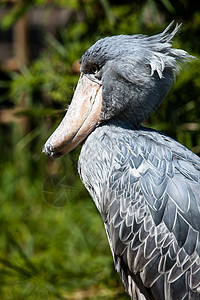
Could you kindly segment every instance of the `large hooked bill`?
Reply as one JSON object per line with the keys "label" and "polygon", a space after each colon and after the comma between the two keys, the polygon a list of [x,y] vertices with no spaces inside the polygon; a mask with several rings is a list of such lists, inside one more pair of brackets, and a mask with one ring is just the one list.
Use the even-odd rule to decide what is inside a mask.
{"label": "large hooked bill", "polygon": [[91,80],[85,75],[81,74],[72,101],[66,114],[60,124],[57,128],[49,138],[45,144],[43,151],[47,155],[53,158],[58,157],[69,152],[80,144],[94,129],[98,125],[100,118],[101,109],[102,89],[101,85]]}

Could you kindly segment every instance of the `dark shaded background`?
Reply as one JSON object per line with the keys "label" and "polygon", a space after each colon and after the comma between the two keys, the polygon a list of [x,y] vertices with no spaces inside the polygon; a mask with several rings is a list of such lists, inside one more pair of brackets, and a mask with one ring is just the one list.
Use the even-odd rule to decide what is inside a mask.
{"label": "dark shaded background", "polygon": [[[84,51],[97,40],[108,35],[141,33],[150,35],[160,32],[173,20],[183,24],[180,34],[175,37],[173,47],[182,48],[198,58],[200,51],[200,10],[198,1],[181,0],[177,1],[167,0],[154,1],[68,0],[47,1],[43,0],[21,1],[16,0],[8,1],[3,0],[0,5],[0,152],[0,299],[129,299],[125,293],[118,275],[114,271],[112,258],[102,222],[93,203],[82,184],[77,174],[77,162],[80,149],[76,149],[68,155],[53,161],[41,154],[44,143],[61,119],[70,101],[79,76],[79,60]],[[160,107],[145,121],[145,125],[162,131],[173,137],[196,153],[200,153],[200,73],[199,62],[195,60],[185,65],[169,95]]]}

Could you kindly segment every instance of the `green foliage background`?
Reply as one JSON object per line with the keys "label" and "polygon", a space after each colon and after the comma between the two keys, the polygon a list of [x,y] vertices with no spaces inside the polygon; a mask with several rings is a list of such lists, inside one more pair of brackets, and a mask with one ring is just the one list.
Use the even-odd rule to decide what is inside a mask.
{"label": "green foliage background", "polygon": [[[76,70],[77,62],[88,47],[100,38],[108,35],[141,33],[146,34],[154,34],[160,32],[173,20],[183,23],[181,34],[175,37],[174,47],[182,48],[198,58],[200,51],[200,12],[196,1],[149,0],[145,1],[79,0],[56,0],[48,2],[49,6],[70,7],[74,13],[73,18],[66,28],[60,28],[57,39],[50,35],[42,37],[46,46],[44,52],[27,67],[23,67],[20,73],[6,73],[7,80],[0,80],[0,100],[5,106],[7,102],[17,109],[16,120],[24,119],[27,125],[24,131],[17,121],[1,125],[0,130],[0,172],[0,299],[129,299],[124,291],[118,275],[114,271],[111,254],[101,219],[93,203],[77,175],[77,162],[80,149],[76,149],[71,153],[59,159],[52,161],[41,153],[44,143],[61,119],[71,99],[78,77]],[[200,88],[200,73],[199,62],[195,60],[185,65],[170,93],[159,109],[155,111],[145,123],[145,125],[163,131],[199,154],[200,150],[200,128],[199,124]],[[47,5],[45,0],[23,1],[1,20],[1,26],[5,31],[33,6]],[[26,105],[20,108],[22,98],[25,98]]]}

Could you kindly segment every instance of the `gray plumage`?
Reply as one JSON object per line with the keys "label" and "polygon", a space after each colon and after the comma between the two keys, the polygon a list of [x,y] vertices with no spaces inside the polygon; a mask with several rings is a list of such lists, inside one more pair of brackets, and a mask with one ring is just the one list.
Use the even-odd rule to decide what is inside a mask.
{"label": "gray plumage", "polygon": [[183,61],[193,57],[183,50],[171,48],[171,40],[178,30],[180,26],[177,25],[171,33],[169,31],[171,24],[162,33],[154,36],[148,37],[141,35],[122,35],[104,38],[98,41],[90,48],[86,52],[82,57],[81,62],[81,72],[90,75],[95,65],[99,71],[95,76],[97,78],[101,77],[103,90],[102,113],[102,120],[106,120],[125,112],[126,118],[131,119],[131,123],[137,125],[146,119],[155,108],[159,106],[167,94],[173,83],[178,66],[177,62]]}
{"label": "gray plumage", "polygon": [[[145,129],[134,130],[126,128],[122,131],[119,123],[115,121],[98,128],[89,136],[82,149],[79,161],[79,169],[80,175],[86,187],[90,193],[103,219],[110,243],[116,268],[120,273],[126,289],[134,299],[143,299],[139,291],[135,291],[134,280],[146,299],[200,299],[200,244],[199,240],[200,222],[200,205],[199,201],[200,189],[200,161],[198,157],[177,142],[161,133]],[[90,156],[90,160],[85,159]]]}
{"label": "gray plumage", "polygon": [[199,239],[200,225],[200,160],[197,156],[174,140],[159,132],[143,128],[139,125],[162,101],[172,85],[177,67],[177,62],[187,59],[191,57],[184,50],[171,49],[171,40],[178,29],[178,25],[170,34],[169,27],[162,33],[153,37],[137,36],[122,36],[110,37],[100,40],[89,49],[82,58],[81,72],[91,75],[90,66],[97,65],[98,71],[95,75],[97,79],[101,78],[103,91],[102,114],[103,121],[113,119],[96,128],[87,139],[82,149],[79,161],[79,172],[82,180],[95,202],[104,222],[116,268],[120,275],[127,291],[133,299],[200,299],[200,243]]}
{"label": "gray plumage", "polygon": [[[200,159],[192,152],[171,138],[159,132],[142,127],[141,123],[162,102],[172,85],[180,62],[193,58],[186,51],[171,48],[172,39],[179,29],[178,25],[171,31],[171,23],[162,33],[151,37],[140,35],[131,36],[123,35],[105,38],[98,41],[86,51],[81,60],[81,75],[75,100],[87,78],[89,87],[97,86],[96,99],[90,95],[90,102],[99,107],[98,96],[101,92],[101,107],[98,114],[91,115],[92,129],[89,128],[87,116],[80,120],[79,130],[75,126],[74,115],[82,117],[81,113],[73,113],[74,105],[69,113],[69,124],[65,131],[65,119],[46,143],[44,151],[52,157],[57,157],[70,150],[77,145],[80,131],[80,140],[85,136],[83,132],[86,127],[89,134],[82,148],[79,160],[79,173],[82,180],[92,197],[102,217],[106,230],[116,269],[120,274],[126,290],[133,299],[172,300],[200,299]],[[86,102],[82,101],[83,109]],[[91,85],[91,80],[97,83]],[[62,137],[58,139],[61,131]]]}

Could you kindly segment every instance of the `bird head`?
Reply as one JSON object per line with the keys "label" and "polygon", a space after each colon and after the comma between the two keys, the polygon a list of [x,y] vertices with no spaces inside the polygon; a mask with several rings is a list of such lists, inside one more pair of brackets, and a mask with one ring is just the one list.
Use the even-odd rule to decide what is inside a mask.
{"label": "bird head", "polygon": [[142,35],[121,35],[100,39],[85,52],[81,59],[81,74],[70,106],[65,116],[60,124],[45,144],[44,152],[51,157],[58,157],[70,151],[80,144],[98,125],[105,121],[115,118],[120,118],[136,127],[149,116],[154,109],[158,107],[169,91],[173,83],[178,66],[177,62],[186,60],[193,57],[183,50],[179,49],[173,49],[171,46],[172,39],[179,29],[180,25],[176,25],[172,30],[172,22],[162,33],[149,37]]}

